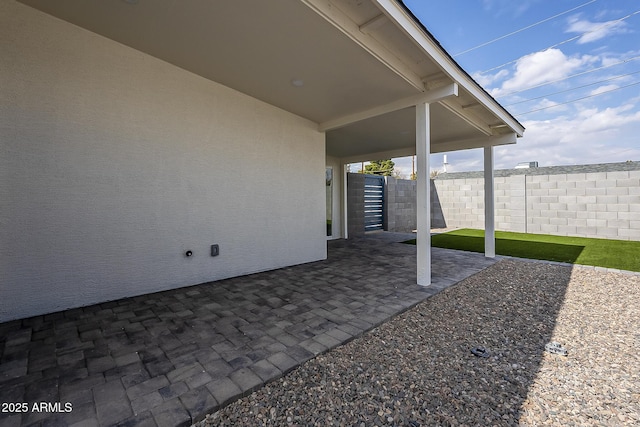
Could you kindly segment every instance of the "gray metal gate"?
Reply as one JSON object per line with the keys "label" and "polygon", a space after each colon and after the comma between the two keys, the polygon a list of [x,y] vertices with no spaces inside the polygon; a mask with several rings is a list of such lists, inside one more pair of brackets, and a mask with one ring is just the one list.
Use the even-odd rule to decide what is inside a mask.
{"label": "gray metal gate", "polygon": [[364,211],[365,231],[379,230],[383,230],[384,208],[384,187],[385,181],[383,176],[370,175],[366,175],[364,183]]}

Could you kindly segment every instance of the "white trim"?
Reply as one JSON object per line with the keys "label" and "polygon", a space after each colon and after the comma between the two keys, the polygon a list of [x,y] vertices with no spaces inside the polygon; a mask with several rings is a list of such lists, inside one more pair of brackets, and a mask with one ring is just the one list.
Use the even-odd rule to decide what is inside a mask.
{"label": "white trim", "polygon": [[452,83],[445,86],[392,102],[388,104],[358,112],[320,123],[318,128],[320,132],[325,132],[349,125],[349,124],[388,113],[417,105],[423,103],[433,103],[452,96],[458,96],[458,87],[457,83]]}
{"label": "white trim", "polygon": [[[481,148],[491,146],[497,146],[513,144],[517,143],[517,135],[515,133],[507,135],[484,137],[450,141],[446,142],[438,142],[430,141],[431,154],[471,149]],[[364,162],[379,159],[396,158],[416,155],[416,147],[414,146],[392,150],[370,153],[362,155],[358,155],[343,157],[340,159],[346,163],[353,163]]]}
{"label": "white trim", "polygon": [[380,14],[363,24],[359,26],[359,30],[364,33],[368,34],[378,29],[388,22],[388,17],[384,13],[380,13]]}
{"label": "white trim", "polygon": [[364,162],[381,159],[387,159],[403,157],[415,155],[415,146],[394,150],[384,151],[372,153],[368,153],[363,155],[359,155],[344,157],[340,159],[346,163],[353,163]]}
{"label": "white trim", "polygon": [[462,71],[458,64],[446,54],[433,38],[428,36],[420,25],[394,0],[370,0],[375,4],[409,37],[414,40],[419,47],[438,64],[441,69],[456,82],[457,82],[475,98],[479,101],[493,114],[508,125],[519,136],[523,136],[524,128],[520,123],[507,113],[505,109],[483,90],[472,78]]}
{"label": "white trim", "polygon": [[343,161],[342,164],[342,170],[343,174],[342,183],[342,205],[343,219],[342,223],[343,233],[343,238],[347,240],[349,236],[348,231],[348,187],[347,183],[348,173],[348,167],[347,163]]}
{"label": "white trim", "polygon": [[488,146],[484,148],[484,181],[485,215],[485,257],[490,258],[495,258],[495,208],[494,185],[494,165],[493,146]]}
{"label": "white trim", "polygon": [[430,199],[431,195],[429,169],[430,143],[430,119],[429,115],[430,107],[428,103],[416,104],[416,148],[417,166],[416,170],[417,180],[417,235],[416,244],[417,284],[423,286],[429,286],[431,283],[431,250],[430,227]]}
{"label": "white trim", "polygon": [[401,61],[390,51],[374,38],[365,32],[361,31],[360,27],[348,16],[328,0],[300,0],[302,2],[368,52],[374,57],[418,90],[424,91],[424,84],[421,77],[415,73],[405,64]]}
{"label": "white trim", "polygon": [[[336,171],[333,165],[326,164],[325,169],[325,174],[327,169],[331,169],[331,182],[330,198],[331,206],[330,208],[332,225],[331,230],[331,234],[326,236],[327,241],[335,239],[336,231],[335,224],[338,224],[338,221],[336,221],[334,212],[335,210],[336,197],[335,196],[335,189],[336,177],[335,175]],[[329,209],[326,205],[325,209],[328,213]],[[340,202],[340,197],[338,197],[338,202]]]}

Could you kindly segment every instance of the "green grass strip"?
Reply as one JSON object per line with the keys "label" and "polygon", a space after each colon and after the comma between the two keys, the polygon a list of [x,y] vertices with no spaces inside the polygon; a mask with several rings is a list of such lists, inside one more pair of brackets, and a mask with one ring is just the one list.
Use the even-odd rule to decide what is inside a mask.
{"label": "green grass strip", "polygon": [[[628,241],[533,234],[496,231],[496,254],[523,258],[554,261],[634,271],[640,271],[640,241]],[[461,229],[432,236],[432,246],[436,247],[484,253],[484,230],[470,229]],[[415,240],[405,242],[416,244]]]}

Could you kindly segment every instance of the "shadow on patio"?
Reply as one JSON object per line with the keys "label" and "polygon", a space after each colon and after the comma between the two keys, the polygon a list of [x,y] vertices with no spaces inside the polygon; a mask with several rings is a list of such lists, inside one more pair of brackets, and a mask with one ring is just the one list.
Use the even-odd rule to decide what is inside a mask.
{"label": "shadow on patio", "polygon": [[[212,416],[207,426],[264,425],[444,426],[467,425],[515,426],[522,420],[563,425],[573,421],[570,403],[565,399],[561,408],[553,406],[562,396],[555,396],[554,381],[558,386],[560,394],[568,389],[560,384],[568,378],[559,377],[546,386],[546,401],[528,395],[534,388],[544,361],[553,379],[554,366],[576,363],[578,349],[569,342],[570,357],[545,355],[545,344],[551,340],[573,268],[533,262],[504,260],[441,292],[358,338],[310,361],[284,378],[271,383],[247,398],[237,401]],[[484,347],[486,357],[476,356],[470,350]],[[576,385],[574,377],[575,393],[580,394],[583,384]],[[558,418],[556,411],[565,410]]]}
{"label": "shadow on patio", "polygon": [[[28,407],[25,412],[0,413],[0,426],[70,424],[95,425],[187,425],[233,400],[258,388],[326,350],[346,342],[456,282],[495,263],[478,254],[433,249],[433,286],[424,289],[415,284],[415,247],[394,243],[407,237],[380,233],[362,239],[329,241],[329,256],[327,260],[170,291],[131,298],[0,324],[0,384],[3,402],[26,402]],[[46,412],[33,411],[33,404],[39,402],[60,403],[62,407]],[[71,403],[72,412],[64,412],[66,403]]]}

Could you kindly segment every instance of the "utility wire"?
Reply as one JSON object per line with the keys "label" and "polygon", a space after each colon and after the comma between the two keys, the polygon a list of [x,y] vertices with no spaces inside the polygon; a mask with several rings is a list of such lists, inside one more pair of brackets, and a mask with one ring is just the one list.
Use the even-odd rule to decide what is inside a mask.
{"label": "utility wire", "polygon": [[[640,13],[640,9],[614,21],[609,21],[598,27],[594,29],[587,31],[583,33],[560,42],[545,48],[539,51],[540,53],[575,40],[580,38],[587,34],[593,33],[613,24],[620,22]],[[480,72],[480,74],[496,70],[517,62],[521,59],[519,58],[514,60],[504,63],[500,65]]]}
{"label": "utility wire", "polygon": [[568,104],[582,100],[598,96],[615,91],[640,84],[640,81],[634,83],[623,86],[594,94],[572,100],[567,102],[559,103],[549,106],[543,107],[525,112],[514,114],[518,117],[524,115],[540,111],[551,108],[554,108],[559,106]]}
{"label": "utility wire", "polygon": [[612,77],[583,85],[564,90],[555,92],[548,94],[531,98],[524,100],[505,105],[505,107],[509,107],[515,105],[555,95],[562,93],[568,92],[590,86],[613,80],[632,75],[640,73],[640,69],[639,71],[637,71]]}
{"label": "utility wire", "polygon": [[558,79],[543,83],[538,84],[514,91],[499,95],[497,98],[503,98],[507,96],[523,92],[550,84],[555,83],[579,76],[594,72],[600,70],[640,59],[640,55],[630,58],[614,63],[591,69],[583,72],[571,75]]}
{"label": "utility wire", "polygon": [[563,12],[537,22],[507,34],[491,40],[453,55],[451,56],[456,57],[462,55],[477,49],[488,45],[521,32],[529,29],[534,27],[538,25],[549,21],[558,17],[566,14],[593,3],[598,0],[592,0],[588,2]]}

